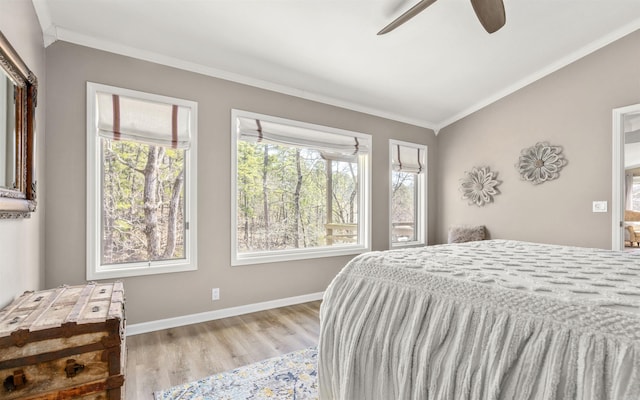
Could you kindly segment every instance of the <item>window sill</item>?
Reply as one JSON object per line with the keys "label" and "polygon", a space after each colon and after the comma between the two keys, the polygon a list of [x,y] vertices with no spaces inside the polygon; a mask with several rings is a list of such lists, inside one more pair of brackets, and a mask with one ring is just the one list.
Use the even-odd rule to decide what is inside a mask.
{"label": "window sill", "polygon": [[116,279],[130,277],[150,275],[155,275],[169,273],[193,271],[197,270],[197,267],[194,262],[193,264],[178,264],[157,266],[148,266],[148,265],[132,267],[131,266],[118,268],[104,268],[98,271],[91,270],[87,270],[87,280]]}
{"label": "window sill", "polygon": [[278,251],[244,254],[242,255],[232,254],[232,266],[250,265],[289,261],[323,258],[350,255],[356,255],[370,251],[370,247],[358,246],[346,246],[334,249],[321,248],[317,250],[311,250],[297,251],[293,250],[289,251]]}
{"label": "window sill", "polygon": [[409,248],[414,247],[419,247],[426,246],[426,243],[419,241],[413,241],[409,242],[403,242],[391,243],[391,249]]}

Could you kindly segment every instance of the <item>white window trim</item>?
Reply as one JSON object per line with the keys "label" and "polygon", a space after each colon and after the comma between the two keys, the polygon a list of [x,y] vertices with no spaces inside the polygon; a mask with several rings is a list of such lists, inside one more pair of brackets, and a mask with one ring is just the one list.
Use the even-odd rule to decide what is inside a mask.
{"label": "white window trim", "polygon": [[[231,134],[232,138],[231,161],[231,266],[237,266],[298,260],[360,254],[371,250],[371,181],[372,139],[370,135],[362,133],[292,120],[240,110],[232,109],[231,116]],[[236,122],[238,117],[252,118],[310,129],[354,137],[368,141],[370,146],[368,156],[360,156],[358,173],[359,183],[362,187],[360,192],[367,194],[359,197],[359,213],[358,236],[363,239],[360,244],[337,245],[304,249],[295,249],[255,252],[248,254],[241,254],[237,252],[237,211],[238,207],[237,188],[237,143],[238,143]]]}
{"label": "white window trim", "polygon": [[[86,206],[87,212],[86,270],[87,280],[109,279],[197,270],[197,102],[89,82],[87,82],[87,202]],[[159,102],[164,102],[181,106],[189,107],[191,111],[190,127],[191,131],[191,148],[185,151],[185,183],[185,220],[189,225],[185,232],[185,240],[186,252],[184,259],[132,263],[101,266],[100,259],[101,237],[100,233],[101,203],[101,185],[100,170],[101,164],[100,141],[96,132],[97,128],[96,113],[97,108],[96,97],[96,91],[105,92]]]}
{"label": "white window trim", "polygon": [[[428,148],[426,145],[390,139],[389,142],[389,201],[388,217],[389,225],[389,248],[399,248],[423,246],[427,244],[427,224],[428,220],[427,201]],[[417,175],[416,183],[417,185],[418,200],[416,206],[416,213],[417,233],[415,241],[401,242],[393,242],[392,237],[393,222],[392,215],[392,207],[393,193],[392,189],[393,177],[393,168],[392,163],[394,147],[398,145],[416,148],[424,151],[425,157],[425,171]]]}

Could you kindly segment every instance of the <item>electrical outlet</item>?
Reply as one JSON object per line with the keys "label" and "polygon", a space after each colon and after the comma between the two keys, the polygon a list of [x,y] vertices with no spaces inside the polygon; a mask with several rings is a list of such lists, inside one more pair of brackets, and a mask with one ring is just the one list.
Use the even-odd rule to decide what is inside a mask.
{"label": "electrical outlet", "polygon": [[594,213],[599,212],[607,212],[607,201],[593,201],[592,206],[592,210]]}
{"label": "electrical outlet", "polygon": [[215,301],[220,299],[220,289],[218,288],[213,288],[212,291],[212,301]]}

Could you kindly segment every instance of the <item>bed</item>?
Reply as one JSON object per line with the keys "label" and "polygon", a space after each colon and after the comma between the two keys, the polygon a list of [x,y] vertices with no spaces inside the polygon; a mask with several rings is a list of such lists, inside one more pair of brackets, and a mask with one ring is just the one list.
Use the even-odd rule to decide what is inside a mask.
{"label": "bed", "polygon": [[483,241],[366,253],[358,256],[345,266],[326,290],[320,312],[320,334],[318,367],[320,400],[392,400],[397,399],[474,400],[513,399],[578,400],[640,400],[640,254],[502,240]]}

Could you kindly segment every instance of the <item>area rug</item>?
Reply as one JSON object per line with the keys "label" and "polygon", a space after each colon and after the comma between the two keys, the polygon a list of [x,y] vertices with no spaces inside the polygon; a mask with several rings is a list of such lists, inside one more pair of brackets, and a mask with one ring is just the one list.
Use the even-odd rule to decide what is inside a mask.
{"label": "area rug", "polygon": [[317,400],[317,348],[313,347],[269,359],[215,375],[193,382],[176,386],[166,390],[155,392],[154,396],[156,400],[258,400],[264,399],[277,400]]}

